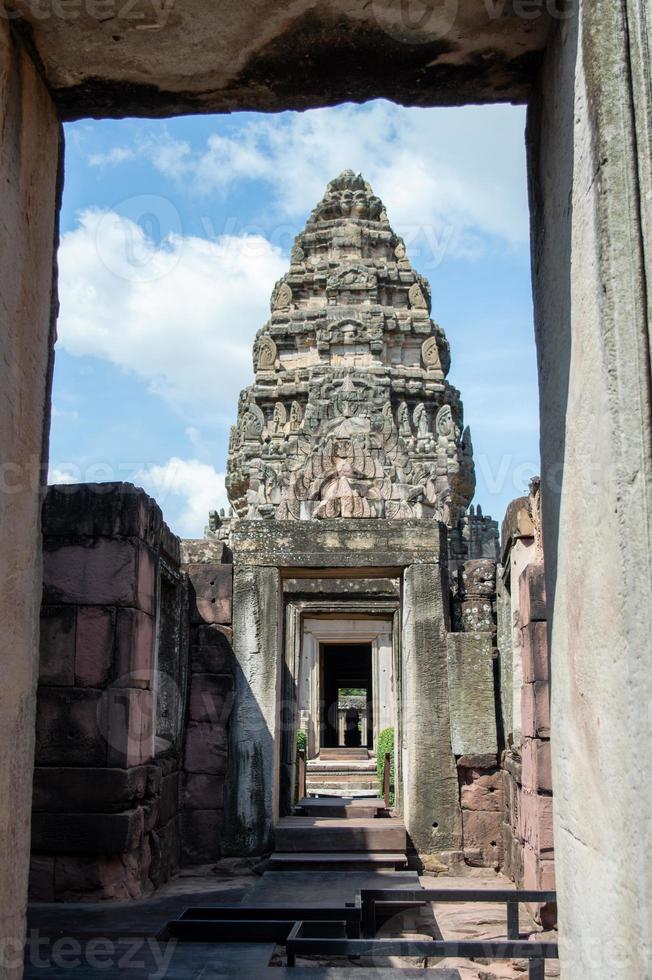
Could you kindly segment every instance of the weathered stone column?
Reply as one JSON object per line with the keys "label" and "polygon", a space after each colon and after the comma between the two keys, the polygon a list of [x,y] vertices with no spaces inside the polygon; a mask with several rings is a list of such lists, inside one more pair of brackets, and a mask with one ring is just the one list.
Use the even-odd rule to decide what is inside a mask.
{"label": "weathered stone column", "polygon": [[230,722],[228,771],[226,787],[223,853],[234,855],[259,854],[271,849],[273,822],[277,814],[277,735],[280,625],[280,574],[276,567],[239,564],[236,551],[233,588],[233,646],[235,658],[235,700]]}
{"label": "weathered stone column", "polygon": [[416,849],[424,854],[462,849],[462,829],[457,772],[452,749],[448,687],[447,638],[440,564],[413,564],[405,569],[403,589],[401,733],[404,816],[407,830]]}
{"label": "weathered stone column", "polygon": [[559,24],[549,43],[538,96],[531,108],[529,127],[535,313],[540,371],[543,526],[550,623],[554,820],[563,976],[569,978],[626,980],[652,975],[652,655],[652,400],[650,390],[650,310],[652,201],[651,6],[642,0],[580,0],[578,16]]}
{"label": "weathered stone column", "polygon": [[22,976],[22,947],[30,845],[30,818],[35,716],[35,691],[38,668],[38,630],[41,595],[40,485],[43,448],[47,441],[46,403],[49,391],[53,281],[60,129],[50,95],[25,50],[12,39],[7,18],[0,21],[0,185],[2,189],[2,246],[0,250],[0,539],[3,545],[0,578],[0,608],[2,627],[0,703],[0,852],[5,856],[0,865],[0,945],[5,959],[0,968],[3,978]]}

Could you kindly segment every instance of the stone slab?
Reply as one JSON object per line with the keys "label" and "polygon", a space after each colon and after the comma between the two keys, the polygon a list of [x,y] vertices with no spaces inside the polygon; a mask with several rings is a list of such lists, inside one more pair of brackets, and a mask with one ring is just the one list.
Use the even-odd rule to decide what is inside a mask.
{"label": "stone slab", "polygon": [[38,767],[34,771],[33,810],[46,812],[59,811],[105,812],[127,809],[144,798],[148,788],[148,767],[141,766],[129,769],[113,768],[57,767],[50,768]]}
{"label": "stone slab", "polygon": [[233,543],[234,561],[238,565],[317,568],[324,567],[365,567],[399,568],[412,564],[438,562],[442,549],[442,531],[438,522],[431,520],[336,519],[312,521],[240,521],[234,526]]}
{"label": "stone slab", "polygon": [[455,756],[496,754],[498,749],[496,727],[493,670],[493,648],[490,635],[483,633],[449,633],[447,639],[448,665],[448,687],[450,707],[452,745]]}
{"label": "stone slab", "polygon": [[353,902],[360,889],[385,888],[395,888],[416,889],[421,887],[417,873],[412,871],[377,871],[352,872],[332,871],[313,871],[308,874],[302,871],[267,871],[247,895],[242,904],[253,905],[295,906],[300,903],[326,907]]}
{"label": "stone slab", "polygon": [[82,814],[78,813],[34,813],[32,820],[32,845],[34,850],[50,853],[75,854],[80,853],[124,853],[131,850],[140,843],[143,833],[143,812],[141,807],[127,812],[107,814],[95,813]]}

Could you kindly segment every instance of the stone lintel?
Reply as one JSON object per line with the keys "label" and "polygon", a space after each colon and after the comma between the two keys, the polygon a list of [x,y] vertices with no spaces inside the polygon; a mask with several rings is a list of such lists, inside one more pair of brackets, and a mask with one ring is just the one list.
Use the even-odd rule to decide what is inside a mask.
{"label": "stone lintel", "polygon": [[413,564],[435,564],[439,562],[442,551],[444,527],[439,522],[427,519],[403,520],[368,519],[334,519],[304,522],[268,520],[240,521],[234,526],[233,541],[234,561],[236,565],[316,568],[379,567],[400,569]]}
{"label": "stone lintel", "polygon": [[316,576],[309,578],[286,578],[283,583],[283,592],[289,596],[317,596],[321,598],[327,597],[368,598],[397,598],[400,594],[400,584],[397,578],[369,578],[363,577],[339,578],[324,578]]}

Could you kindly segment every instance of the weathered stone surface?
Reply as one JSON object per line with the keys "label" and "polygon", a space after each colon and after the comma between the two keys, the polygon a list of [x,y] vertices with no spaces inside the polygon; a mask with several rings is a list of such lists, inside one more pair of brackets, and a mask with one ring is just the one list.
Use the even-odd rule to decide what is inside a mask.
{"label": "weathered stone surface", "polygon": [[531,622],[522,631],[522,650],[523,682],[530,683],[538,681],[547,682],[549,678],[549,668],[547,626],[547,622]]}
{"label": "weathered stone surface", "polygon": [[209,644],[192,645],[191,650],[191,668],[194,673],[214,673],[219,674],[231,671],[233,667],[232,635],[230,629],[228,633],[216,634],[221,637],[219,642]]}
{"label": "weathered stone surface", "polygon": [[222,809],[224,800],[224,776],[190,772],[185,774],[183,781],[182,804],[185,809],[198,809],[202,810],[217,809]]}
{"label": "weathered stone surface", "polygon": [[203,564],[187,564],[184,569],[188,575],[190,586],[189,592],[191,623],[196,624],[230,624],[232,620],[233,567],[229,564],[219,564],[205,563]]}
{"label": "weathered stone surface", "polygon": [[155,720],[155,703],[153,691],[137,688],[115,687],[109,689],[104,696],[103,710],[105,720],[105,733],[107,745],[107,765],[121,767],[139,766],[152,758],[154,750]]}
{"label": "weathered stone surface", "polygon": [[138,598],[138,584],[137,551],[132,542],[120,539],[97,538],[86,544],[67,544],[65,540],[52,538],[46,541],[44,549],[44,600],[48,604],[64,603],[102,605],[136,605]]}
{"label": "weathered stone surface", "polygon": [[223,774],[226,769],[227,737],[224,729],[215,725],[207,724],[192,723],[187,727],[184,760],[185,771],[196,773]]}
{"label": "weathered stone surface", "polygon": [[403,777],[405,785],[419,787],[418,792],[407,793],[404,802],[404,816],[409,836],[419,853],[433,853],[458,849],[461,845],[461,819],[457,773],[451,742],[451,729],[449,719],[447,672],[447,640],[442,619],[432,615],[432,610],[443,607],[442,572],[438,565],[425,565],[408,566],[404,575],[403,630],[401,648],[405,706],[401,736]]}
{"label": "weathered stone surface", "polygon": [[58,901],[107,900],[126,901],[143,897],[147,887],[147,873],[151,860],[148,845],[144,843],[136,851],[111,855],[93,854],[74,855],[76,854],[57,855],[55,859],[55,894]]}
{"label": "weathered stone surface", "polygon": [[41,684],[73,686],[75,677],[76,608],[67,606],[52,606],[44,605],[41,611],[40,649],[39,668],[39,680]]}
{"label": "weathered stone surface", "polygon": [[530,497],[524,496],[514,499],[508,506],[501,527],[501,543],[503,557],[511,544],[513,539],[519,537],[534,538],[534,524],[532,518]]}
{"label": "weathered stone surface", "polygon": [[225,728],[233,706],[234,686],[233,676],[229,674],[200,673],[192,676],[190,691],[189,708],[189,717],[191,721],[215,724]]}
{"label": "weathered stone surface", "polygon": [[304,522],[286,521],[239,521],[234,525],[233,538],[234,558],[236,565],[295,567],[399,567],[421,562],[438,562],[442,546],[442,531],[438,522],[428,520],[398,521],[375,519],[372,527],[367,520],[339,519]]}
{"label": "weathered stone surface", "polygon": [[117,612],[116,641],[114,668],[117,683],[134,687],[151,687],[153,680],[155,645],[154,617],[139,609],[121,608]]}
{"label": "weathered stone surface", "polygon": [[180,775],[178,771],[170,774],[162,779],[159,803],[158,824],[162,826],[166,824],[177,815],[180,807]]}
{"label": "weathered stone surface", "polygon": [[538,681],[530,684],[523,684],[521,690],[521,710],[522,732],[525,737],[534,738],[541,737],[550,738],[550,689],[547,682]]}
{"label": "weathered stone surface", "polygon": [[[235,699],[229,727],[229,766],[225,802],[224,853],[234,855],[264,853],[270,848],[274,810],[274,785],[277,762],[276,746],[277,732],[278,625],[280,584],[277,568],[253,567],[239,563],[241,557],[234,548],[236,564],[234,570],[234,609]],[[270,522],[248,522],[250,526],[270,526]]]}
{"label": "weathered stone surface", "polygon": [[482,865],[499,867],[502,862],[502,814],[498,812],[464,810],[462,814],[465,856],[468,850],[476,849],[480,851]]}
{"label": "weathered stone surface", "polygon": [[32,854],[30,861],[28,893],[31,901],[52,902],[56,901],[55,884],[55,857],[51,855]]}
{"label": "weathered stone surface", "polygon": [[104,607],[91,607],[81,606],[76,611],[76,643],[74,684],[78,686],[103,687],[108,679],[113,665],[115,612],[111,609]]}
{"label": "weathered stone surface", "polygon": [[480,770],[495,769],[497,764],[497,755],[491,753],[487,754],[466,754],[459,757],[457,761],[458,768],[464,768]]}
{"label": "weathered stone surface", "polygon": [[477,810],[503,812],[503,791],[501,774],[497,772],[490,775],[482,775],[478,772],[470,771],[461,787],[461,802],[463,810]]}
{"label": "weathered stone surface", "polygon": [[547,613],[544,565],[532,563],[525,568],[519,579],[520,603],[519,609],[521,626],[526,627],[530,622],[547,620]]}
{"label": "weathered stone surface", "polygon": [[148,769],[143,766],[129,769],[72,767],[37,767],[34,773],[33,810],[47,812],[58,811],[107,812],[130,809],[145,798],[148,792]]}
{"label": "weathered stone surface", "polygon": [[68,484],[49,487],[43,505],[43,534],[49,537],[75,537],[92,540],[99,537],[116,538],[137,538],[153,545],[158,543],[163,523],[161,511],[156,502],[141,489],[129,483],[98,483]]}
{"label": "weathered stone surface", "polygon": [[448,661],[448,694],[450,703],[451,735],[454,755],[475,754],[495,754],[497,750],[496,722],[493,680],[493,649],[490,637],[483,633],[449,633],[447,637]]}
{"label": "weathered stone surface", "polygon": [[107,748],[103,719],[102,692],[89,689],[58,688],[40,687],[39,694],[36,727],[36,765],[67,766],[71,765],[90,766],[105,765],[107,758]]}
{"label": "weathered stone surface", "polygon": [[180,543],[181,552],[181,561],[182,565],[207,563],[214,564],[219,564],[224,561],[227,549],[224,542],[214,537],[205,537],[200,539],[182,539]]}
{"label": "weathered stone surface", "polygon": [[313,578],[297,578],[283,579],[283,590],[285,594],[295,596],[314,596],[335,598],[339,597],[356,598],[397,598],[400,594],[400,579],[384,578],[326,578],[317,577]]}
{"label": "weathered stone surface", "polygon": [[144,830],[144,814],[141,807],[127,812],[106,814],[100,813],[34,813],[32,820],[32,846],[34,850],[55,854],[102,853],[125,853],[133,850],[141,843]]}
{"label": "weathered stone surface", "polygon": [[[35,722],[35,693],[38,666],[42,547],[40,521],[43,450],[47,446],[49,419],[49,384],[56,303],[55,258],[61,131],[51,96],[39,70],[26,48],[15,40],[9,18],[0,19],[0,185],[2,189],[0,268],[1,321],[0,338],[0,450],[3,490],[0,494],[0,535],[2,554],[0,565],[0,601],[2,613],[2,682],[0,686],[0,849],[5,858],[0,863],[0,947],[13,951],[22,940],[29,860],[29,822]],[[22,976],[22,956],[15,965],[4,963],[6,980]]]}
{"label": "weathered stone surface", "polygon": [[525,738],[522,747],[523,758],[522,779],[523,787],[534,792],[543,791],[552,793],[551,748],[550,741],[532,738]]}
{"label": "weathered stone surface", "polygon": [[531,845],[537,853],[552,852],[554,847],[553,834],[553,797],[523,791],[520,795],[519,829],[521,838]]}
{"label": "weathered stone surface", "polygon": [[185,864],[200,864],[216,860],[221,856],[221,846],[222,814],[220,810],[214,809],[207,810],[193,809],[184,809],[180,815],[180,824],[182,847],[182,858]]}
{"label": "weathered stone surface", "polygon": [[[21,0],[15,6],[31,27],[48,82],[64,117],[144,115],[164,116],[185,113],[227,112],[237,108],[268,111],[303,109],[349,101],[385,98],[409,105],[460,105],[468,102],[525,101],[530,90],[549,27],[551,6],[516,3],[501,9],[469,0],[433,6],[425,17],[384,2],[368,7],[358,0],[336,5],[301,3],[283,18],[268,0],[253,13],[234,4],[223,8],[218,22],[213,9],[193,0],[180,8],[155,7],[134,9],[112,8],[113,17],[107,22],[104,8],[61,8],[63,16]],[[205,41],[214,37],[210,57]],[[395,72],[387,73],[385,65],[392,64]]]}

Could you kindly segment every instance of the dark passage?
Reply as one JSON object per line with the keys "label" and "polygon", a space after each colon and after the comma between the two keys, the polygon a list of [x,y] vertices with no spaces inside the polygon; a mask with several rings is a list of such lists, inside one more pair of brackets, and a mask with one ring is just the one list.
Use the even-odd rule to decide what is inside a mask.
{"label": "dark passage", "polygon": [[371,644],[353,644],[323,645],[321,653],[322,726],[321,745],[327,748],[353,748],[365,746],[373,750],[372,687],[372,667]]}

